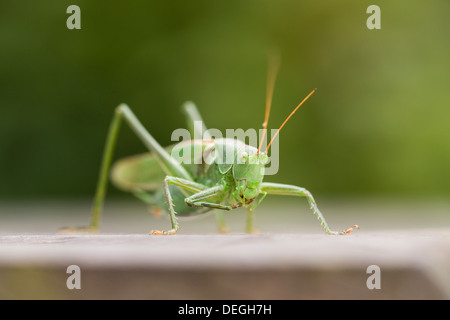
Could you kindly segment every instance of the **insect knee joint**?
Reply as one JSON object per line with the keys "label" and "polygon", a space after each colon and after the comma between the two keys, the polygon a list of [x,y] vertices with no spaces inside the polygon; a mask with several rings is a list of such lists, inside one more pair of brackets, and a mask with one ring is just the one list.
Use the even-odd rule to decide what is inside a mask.
{"label": "insect knee joint", "polygon": [[122,104],[121,104],[117,107],[116,107],[115,111],[117,115],[122,115],[127,108],[128,110],[128,107],[126,105]]}
{"label": "insect knee joint", "polygon": [[191,199],[187,198],[185,200],[185,204],[191,207],[197,207]]}

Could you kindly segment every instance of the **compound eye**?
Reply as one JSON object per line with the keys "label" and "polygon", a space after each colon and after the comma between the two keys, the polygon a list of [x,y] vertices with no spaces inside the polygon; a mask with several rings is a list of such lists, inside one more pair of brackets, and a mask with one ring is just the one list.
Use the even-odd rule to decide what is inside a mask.
{"label": "compound eye", "polygon": [[248,153],[246,152],[242,152],[239,156],[239,162],[242,163],[246,163],[248,161],[249,157]]}
{"label": "compound eye", "polygon": [[265,165],[266,164],[268,163],[268,157],[265,153],[261,153],[259,157],[260,162]]}

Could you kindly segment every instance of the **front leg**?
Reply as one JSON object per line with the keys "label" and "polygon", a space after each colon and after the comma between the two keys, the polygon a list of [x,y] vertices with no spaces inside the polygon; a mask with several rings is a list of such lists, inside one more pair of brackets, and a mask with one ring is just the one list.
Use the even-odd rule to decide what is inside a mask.
{"label": "front leg", "polygon": [[231,210],[232,207],[217,203],[207,202],[205,200],[214,197],[223,195],[223,186],[217,186],[209,188],[204,185],[188,180],[171,176],[167,176],[164,181],[164,190],[169,210],[169,214],[172,227],[173,228],[167,231],[153,230],[149,234],[158,235],[172,235],[176,233],[179,228],[174,208],[172,196],[170,192],[169,185],[170,184],[177,186],[181,188],[195,193],[191,196],[185,199],[186,204],[192,207],[208,207],[216,209]]}
{"label": "front leg", "polygon": [[224,188],[221,184],[216,186],[212,187],[199,192],[185,199],[185,203],[189,206],[198,208],[207,207],[215,209],[227,210],[228,211],[232,209],[232,206],[225,205],[218,203],[203,201],[211,198],[222,195]]}
{"label": "front leg", "polygon": [[267,183],[263,182],[262,185],[261,191],[267,192],[269,194],[286,195],[290,195],[306,197],[309,203],[311,208],[318,219],[321,225],[326,233],[332,235],[343,235],[348,234],[352,232],[354,228],[359,228],[359,226],[355,225],[351,227],[340,232],[330,230],[330,229],[324,218],[322,214],[319,210],[315,201],[311,193],[307,190],[303,188],[291,185],[280,184],[276,183]]}
{"label": "front leg", "polygon": [[164,180],[164,191],[169,212],[171,223],[172,229],[166,231],[154,230],[150,231],[150,234],[155,235],[171,235],[176,234],[179,227],[177,222],[176,213],[174,209],[173,201],[171,193],[170,194],[169,184],[175,185],[185,190],[198,193],[208,188],[201,184],[188,180],[176,177],[171,176],[167,176]]}
{"label": "front leg", "polygon": [[259,199],[257,198],[252,206],[247,208],[246,230],[246,233],[257,233],[258,231],[254,226],[254,209],[263,201],[267,194],[267,192],[261,191],[259,195]]}
{"label": "front leg", "polygon": [[[215,209],[226,210],[228,211],[232,209],[232,207],[218,203],[203,201],[213,197],[220,196],[223,194],[223,186],[214,186],[216,187],[209,188],[195,194],[185,199],[185,202],[188,206],[200,208],[201,207],[207,207]],[[218,228],[220,233],[228,233],[229,230],[226,223],[222,212],[216,211],[216,219],[218,224]]]}
{"label": "front leg", "polygon": [[121,122],[125,120],[138,137],[157,159],[162,169],[166,174],[181,177],[188,181],[193,178],[184,167],[170,156],[170,155],[153,137],[144,127],[127,105],[121,104],[115,110],[108,132],[102,158],[100,172],[97,184],[90,224],[86,227],[68,228],[61,228],[60,231],[73,232],[81,231],[88,232],[95,232],[99,229],[99,225],[105,197],[107,189],[109,172],[120,128]]}

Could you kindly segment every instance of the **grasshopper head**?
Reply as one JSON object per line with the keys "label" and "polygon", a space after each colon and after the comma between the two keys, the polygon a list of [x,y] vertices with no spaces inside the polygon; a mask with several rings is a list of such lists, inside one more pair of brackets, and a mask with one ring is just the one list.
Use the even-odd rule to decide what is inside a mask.
{"label": "grasshopper head", "polygon": [[233,194],[234,194],[235,199],[244,203],[250,203],[256,198],[260,191],[265,171],[265,165],[269,159],[265,153],[258,153],[256,148],[247,146],[244,148],[239,148],[236,153],[235,163],[233,166],[233,176],[236,184],[236,188]]}

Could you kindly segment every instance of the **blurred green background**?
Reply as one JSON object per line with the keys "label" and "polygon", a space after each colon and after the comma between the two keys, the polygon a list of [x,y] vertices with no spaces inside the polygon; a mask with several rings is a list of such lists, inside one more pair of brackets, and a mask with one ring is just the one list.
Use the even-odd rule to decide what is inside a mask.
{"label": "blurred green background", "polygon": [[[263,122],[268,48],[276,47],[281,51],[282,61],[276,85],[269,127],[276,128],[307,93],[317,87],[318,91],[287,125],[280,136],[280,171],[266,180],[303,186],[315,194],[344,196],[447,196],[450,192],[450,40],[449,0],[395,2],[389,1],[235,1],[42,1],[1,1],[0,6],[0,200],[89,197],[93,195],[106,133],[115,107],[122,102],[129,104],[141,121],[162,145],[169,145],[172,130],[186,126],[179,106],[186,100],[195,101],[209,128],[259,128]],[[145,151],[141,142],[123,125],[115,158]],[[366,7],[375,3],[381,7],[381,30],[368,30]],[[67,30],[67,7],[73,3],[81,7],[81,30]],[[111,195],[119,196],[120,192],[111,188]]]}

